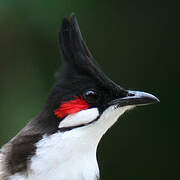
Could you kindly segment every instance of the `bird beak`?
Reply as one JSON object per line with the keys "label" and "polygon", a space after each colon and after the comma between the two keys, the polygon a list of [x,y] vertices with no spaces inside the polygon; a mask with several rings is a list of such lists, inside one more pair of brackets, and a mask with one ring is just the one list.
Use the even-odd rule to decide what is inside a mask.
{"label": "bird beak", "polygon": [[121,107],[131,105],[139,106],[142,105],[147,105],[160,102],[158,98],[151,94],[144,92],[138,91],[134,91],[128,90],[127,96],[125,97],[116,99],[111,101],[108,105],[118,105],[118,107]]}

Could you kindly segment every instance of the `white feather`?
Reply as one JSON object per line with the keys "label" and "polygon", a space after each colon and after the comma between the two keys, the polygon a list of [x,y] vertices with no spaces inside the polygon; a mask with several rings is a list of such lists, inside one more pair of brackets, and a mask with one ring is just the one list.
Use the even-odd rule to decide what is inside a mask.
{"label": "white feather", "polygon": [[83,110],[73,115],[68,115],[66,118],[65,117],[61,123],[60,121],[59,128],[71,127],[72,126],[77,126],[82,124],[86,124],[94,120],[99,116],[99,112],[97,108],[90,108],[92,109]]}
{"label": "white feather", "polygon": [[[63,133],[61,132],[48,136],[44,136],[42,140],[41,140],[36,144],[37,148],[36,155],[32,157],[30,167],[27,177],[19,174],[16,174],[10,177],[10,180],[66,180],[95,180],[98,175],[99,177],[99,170],[96,157],[96,152],[98,144],[104,133],[117,121],[118,117],[124,113],[127,110],[132,108],[132,106],[128,106],[120,108],[116,108],[116,106],[112,106],[105,110],[98,120],[86,126],[74,129]],[[95,117],[98,115],[96,110],[91,111],[95,115],[90,115],[88,110],[83,110],[88,112],[88,116]],[[70,121],[77,120],[77,115],[72,115]],[[81,122],[81,120],[78,121]]]}

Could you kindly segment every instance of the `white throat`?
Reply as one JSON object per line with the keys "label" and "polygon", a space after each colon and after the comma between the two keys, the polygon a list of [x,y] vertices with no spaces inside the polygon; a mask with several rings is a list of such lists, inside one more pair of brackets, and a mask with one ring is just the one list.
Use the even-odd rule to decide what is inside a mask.
{"label": "white throat", "polygon": [[[96,157],[96,152],[98,144],[100,140],[106,131],[117,121],[118,117],[124,113],[127,110],[131,109],[134,106],[128,106],[121,108],[114,108],[117,106],[112,106],[105,110],[98,120],[89,125],[64,132],[58,132],[55,134],[48,136],[44,136],[44,138],[37,143],[37,148],[36,155],[32,157],[30,165],[28,174],[26,176],[18,174],[11,176],[10,180],[41,180],[43,179],[50,180],[97,180],[99,175],[99,170]],[[73,114],[71,117],[71,122],[73,119]],[[96,114],[97,116],[97,109]]]}

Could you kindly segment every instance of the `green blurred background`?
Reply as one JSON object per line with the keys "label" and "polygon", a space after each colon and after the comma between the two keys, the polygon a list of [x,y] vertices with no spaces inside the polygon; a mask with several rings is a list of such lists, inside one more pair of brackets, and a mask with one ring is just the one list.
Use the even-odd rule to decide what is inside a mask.
{"label": "green blurred background", "polygon": [[26,123],[40,111],[54,82],[54,73],[61,64],[57,43],[57,35],[61,22],[62,16],[69,16],[73,11],[77,15],[83,36],[92,52],[103,69],[111,78],[124,87],[131,89],[143,90],[152,93],[161,99],[161,104],[138,108],[124,115],[108,133],[103,139],[98,150],[98,156],[101,172],[101,180],[118,179],[129,180],[134,179],[139,180],[180,179],[179,167],[180,163],[180,124],[179,120],[180,100],[180,86],[179,82],[180,76],[180,32],[179,21],[180,15],[177,1],[173,0],[169,1],[155,0],[148,1],[138,0],[112,0],[106,1],[98,0],[32,0],[30,1],[0,0],[0,103],[0,145],[2,145],[12,138]]}

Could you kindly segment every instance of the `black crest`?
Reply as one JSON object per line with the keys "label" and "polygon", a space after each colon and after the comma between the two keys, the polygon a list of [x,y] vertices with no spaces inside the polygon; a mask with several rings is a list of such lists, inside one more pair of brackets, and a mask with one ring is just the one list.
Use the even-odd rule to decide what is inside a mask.
{"label": "black crest", "polygon": [[67,18],[63,18],[61,29],[59,33],[59,36],[60,50],[63,62],[65,66],[73,67],[75,69],[72,69],[81,75],[89,76],[95,80],[106,86],[110,86],[114,88],[118,88],[119,90],[119,86],[109,79],[98,66],[94,59],[85,42],[83,39],[75,14],[72,14],[69,21]]}

